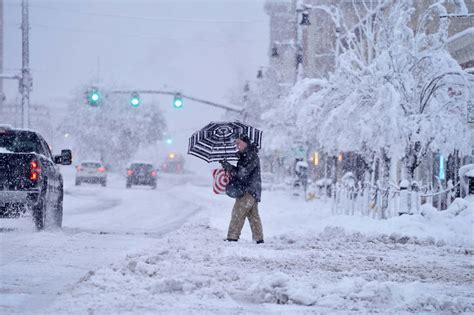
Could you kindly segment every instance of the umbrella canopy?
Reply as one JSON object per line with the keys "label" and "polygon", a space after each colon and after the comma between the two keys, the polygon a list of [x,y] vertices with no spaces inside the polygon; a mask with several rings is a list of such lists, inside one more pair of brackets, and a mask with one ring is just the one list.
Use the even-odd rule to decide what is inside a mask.
{"label": "umbrella canopy", "polygon": [[237,160],[237,148],[234,141],[241,135],[247,135],[254,145],[261,149],[262,131],[255,128],[239,122],[211,122],[203,128],[192,135],[189,140],[188,154],[190,154],[200,158],[208,162],[213,162],[225,159],[230,160]]}

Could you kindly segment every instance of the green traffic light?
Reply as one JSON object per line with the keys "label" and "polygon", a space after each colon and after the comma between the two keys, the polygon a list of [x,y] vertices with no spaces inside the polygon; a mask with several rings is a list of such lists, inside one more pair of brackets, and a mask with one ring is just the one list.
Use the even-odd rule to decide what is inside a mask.
{"label": "green traffic light", "polygon": [[183,105],[182,96],[180,94],[176,94],[178,95],[175,95],[174,100],[174,107],[177,108],[181,108]]}
{"label": "green traffic light", "polygon": [[130,100],[130,104],[135,107],[138,107],[136,106],[140,105],[140,97],[137,92],[133,92],[131,97],[133,97]]}
{"label": "green traffic light", "polygon": [[95,102],[97,102],[99,99],[100,98],[98,94],[96,93],[95,93],[91,95],[91,100]]}
{"label": "green traffic light", "polygon": [[136,98],[134,98],[131,100],[131,104],[134,106],[138,106],[140,104],[140,100]]}
{"label": "green traffic light", "polygon": [[90,88],[92,89],[87,92],[87,100],[90,106],[98,106],[101,101],[101,95],[98,89],[96,88]]}
{"label": "green traffic light", "polygon": [[140,102],[140,98],[137,92],[133,92],[135,93],[132,93],[130,101],[130,104],[135,107],[139,106],[141,101]]}

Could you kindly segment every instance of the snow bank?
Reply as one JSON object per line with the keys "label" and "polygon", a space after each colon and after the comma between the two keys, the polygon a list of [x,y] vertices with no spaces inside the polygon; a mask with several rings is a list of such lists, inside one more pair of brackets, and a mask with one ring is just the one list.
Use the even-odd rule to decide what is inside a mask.
{"label": "snow bank", "polygon": [[[472,228],[474,224],[474,202],[464,201],[466,209],[460,215],[453,215],[453,210],[439,212],[427,205],[422,206],[422,215],[406,215],[385,220],[379,220],[368,216],[336,215],[331,215],[330,205],[321,200],[310,202],[305,202],[284,193],[273,193],[263,194],[263,202],[259,205],[265,234],[267,236],[278,237],[282,235],[287,235],[291,238],[296,239],[310,235],[316,235],[323,232],[329,227],[338,227],[342,234],[360,233],[368,237],[389,236],[394,234],[403,236],[414,241],[425,241],[429,239],[454,246],[461,246],[474,247],[474,232]],[[229,220],[229,213],[222,210],[227,208],[230,212],[232,205],[228,204],[209,210],[210,225],[217,229],[226,230]],[[242,237],[249,239],[251,234],[246,226]],[[196,196],[205,194],[196,190]]]}
{"label": "snow bank", "polygon": [[161,241],[159,246],[144,254],[131,256],[125,260],[96,271],[90,271],[49,310],[54,313],[67,313],[72,309],[76,313],[147,313],[156,312],[191,313],[253,313],[286,312],[365,311],[384,312],[388,310],[395,312],[465,312],[474,311],[474,294],[472,290],[471,258],[463,251],[445,246],[441,249],[431,244],[401,244],[389,239],[376,239],[366,238],[361,235],[346,235],[342,238],[340,231],[329,228],[319,235],[291,241],[285,237],[271,238],[262,246],[244,240],[237,243],[229,243],[222,240],[220,231],[211,228],[203,219],[200,223],[187,224],[177,232],[169,235]]}
{"label": "snow bank", "polygon": [[7,148],[0,147],[0,153],[13,153],[13,152],[6,149]]}
{"label": "snow bank", "polygon": [[59,297],[48,312],[55,313],[145,313],[204,313],[209,314],[274,313],[381,312],[427,312],[450,313],[474,312],[474,301],[472,265],[473,245],[473,202],[465,200],[455,202],[448,211],[437,212],[425,206],[424,215],[404,216],[386,220],[376,220],[368,217],[331,215],[328,205],[321,201],[307,203],[284,193],[266,193],[260,207],[266,243],[258,245],[251,241],[248,225],[244,228],[241,240],[236,243],[223,242],[233,200],[220,196],[212,195],[210,189],[188,184],[175,189],[184,197],[199,204],[203,210],[178,230],[168,234],[146,252],[128,257],[109,266],[88,272],[78,283]]}

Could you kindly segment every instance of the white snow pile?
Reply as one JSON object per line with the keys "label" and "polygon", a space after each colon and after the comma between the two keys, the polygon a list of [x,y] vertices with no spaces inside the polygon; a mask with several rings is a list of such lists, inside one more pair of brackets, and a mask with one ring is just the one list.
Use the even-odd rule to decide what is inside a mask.
{"label": "white snow pile", "polygon": [[[426,312],[449,313],[474,312],[472,227],[473,203],[458,199],[445,213],[426,212],[425,216],[406,216],[383,221],[353,216],[327,216],[327,209],[316,212],[313,204],[293,200],[292,204],[300,209],[285,208],[284,198],[275,195],[269,209],[262,204],[261,214],[266,232],[266,244],[257,245],[248,239],[250,232],[244,228],[243,239],[236,243],[223,242],[229,212],[220,210],[225,200],[195,217],[177,231],[169,234],[146,253],[131,256],[110,266],[90,272],[75,285],[61,295],[50,309],[52,313],[151,313],[223,313],[227,314],[248,313],[305,313],[337,311],[346,312]],[[454,247],[452,241],[464,239],[452,236],[457,232],[438,230],[440,236],[447,236],[446,240],[435,236],[434,230],[445,224],[445,230],[453,229],[463,221],[468,221],[472,230],[466,231],[461,225],[461,233],[467,233],[471,240],[469,244],[463,241]],[[403,231],[393,232],[404,226],[410,231],[408,222],[412,222],[411,232],[417,232],[411,236]],[[193,192],[191,188],[188,193],[192,198]]]}
{"label": "white snow pile", "polygon": [[7,148],[0,147],[0,153],[11,153],[13,152],[6,149]]}

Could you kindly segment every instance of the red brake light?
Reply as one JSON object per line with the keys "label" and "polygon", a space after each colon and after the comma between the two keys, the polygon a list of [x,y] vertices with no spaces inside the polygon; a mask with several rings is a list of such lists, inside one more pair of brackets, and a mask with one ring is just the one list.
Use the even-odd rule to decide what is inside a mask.
{"label": "red brake light", "polygon": [[79,173],[82,169],[80,165],[77,165],[76,168],[76,169]]}
{"label": "red brake light", "polygon": [[40,172],[39,163],[36,161],[31,161],[30,164],[30,174],[29,179],[32,181],[37,181],[39,178]]}
{"label": "red brake light", "polygon": [[133,175],[133,171],[131,170],[127,170],[127,175],[129,176]]}
{"label": "red brake light", "polygon": [[103,173],[107,170],[103,167],[99,167],[97,170],[98,172]]}
{"label": "red brake light", "polygon": [[155,177],[156,175],[157,177],[157,173],[155,170],[151,172],[151,176]]}

